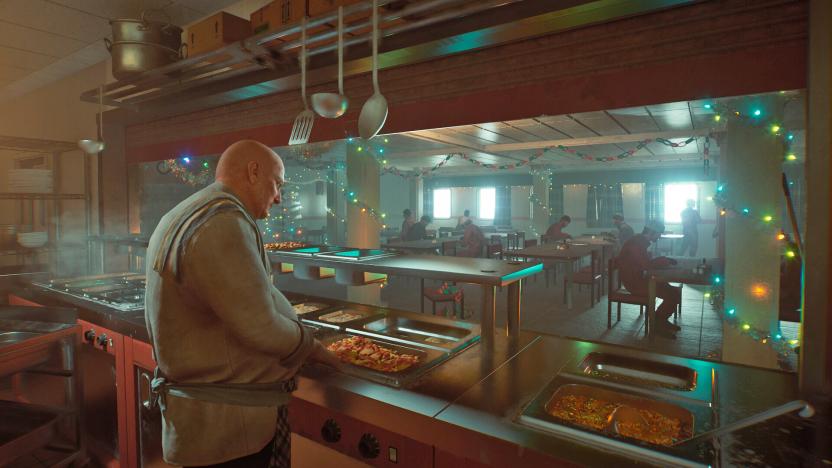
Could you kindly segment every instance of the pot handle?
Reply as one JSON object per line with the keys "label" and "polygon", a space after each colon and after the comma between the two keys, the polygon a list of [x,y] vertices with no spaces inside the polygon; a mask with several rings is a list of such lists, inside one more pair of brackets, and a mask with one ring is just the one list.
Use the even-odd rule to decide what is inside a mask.
{"label": "pot handle", "polygon": [[140,20],[142,25],[138,27],[142,30],[146,30],[148,26],[144,26],[151,20],[145,17],[148,16],[148,13],[155,12],[160,13],[164,17],[164,21],[159,21],[165,23],[162,29],[166,29],[172,26],[171,21],[171,17],[164,10],[158,9],[150,9],[142,11],[140,16]]}
{"label": "pot handle", "polygon": [[112,50],[112,42],[107,38],[105,38],[103,39],[108,52],[111,52]]}

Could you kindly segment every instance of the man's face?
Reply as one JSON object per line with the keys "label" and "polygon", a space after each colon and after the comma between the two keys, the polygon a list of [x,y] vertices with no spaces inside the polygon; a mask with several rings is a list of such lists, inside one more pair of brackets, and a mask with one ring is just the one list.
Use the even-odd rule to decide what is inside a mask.
{"label": "man's face", "polygon": [[655,242],[660,238],[661,234],[661,233],[654,231],[650,230],[647,235],[647,237],[651,242]]}
{"label": "man's face", "polygon": [[264,219],[268,217],[272,205],[281,203],[281,189],[284,183],[284,169],[282,164],[277,161],[262,163],[251,163],[256,165],[254,168],[250,167],[249,171],[253,194],[252,207],[254,216],[258,219]]}
{"label": "man's face", "polygon": [[613,219],[613,222],[616,227],[620,226],[622,224],[623,220],[617,219]]}
{"label": "man's face", "polygon": [[565,220],[561,222],[562,228],[563,228],[567,227],[570,223],[570,221],[567,221]]}

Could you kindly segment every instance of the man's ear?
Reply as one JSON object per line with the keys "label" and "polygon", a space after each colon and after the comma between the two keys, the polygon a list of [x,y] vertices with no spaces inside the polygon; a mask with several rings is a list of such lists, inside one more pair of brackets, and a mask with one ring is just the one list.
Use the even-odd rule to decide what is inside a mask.
{"label": "man's ear", "polygon": [[249,183],[254,184],[258,180],[260,170],[259,165],[256,161],[249,161],[247,165],[247,176]]}

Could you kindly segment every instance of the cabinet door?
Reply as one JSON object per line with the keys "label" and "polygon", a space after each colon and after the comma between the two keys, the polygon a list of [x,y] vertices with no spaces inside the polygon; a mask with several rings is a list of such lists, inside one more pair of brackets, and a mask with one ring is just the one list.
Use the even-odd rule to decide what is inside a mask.
{"label": "cabinet door", "polygon": [[128,396],[129,401],[128,422],[128,432],[131,467],[166,467],[171,466],[164,462],[162,454],[161,437],[161,415],[158,408],[149,409],[150,383],[153,377],[153,370],[156,365],[152,355],[152,348],[149,344],[133,339],[132,346]]}

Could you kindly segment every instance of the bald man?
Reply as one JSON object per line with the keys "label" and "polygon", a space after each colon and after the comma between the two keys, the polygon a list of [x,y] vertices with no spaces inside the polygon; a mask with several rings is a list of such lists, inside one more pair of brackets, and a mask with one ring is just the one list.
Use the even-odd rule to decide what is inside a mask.
{"label": "bald man", "polygon": [[277,154],[258,142],[246,140],[232,144],[220,157],[215,182],[180,203],[162,218],[151,237],[147,253],[147,282],[145,317],[158,366],[152,387],[162,412],[163,454],[168,463],[186,466],[222,466],[226,467],[289,466],[289,432],[285,405],[295,385],[294,374],[308,357],[336,366],[337,361],[300,322],[290,302],[272,285],[270,265],[255,220],[267,217],[271,206],[280,202],[280,189],[284,182],[284,165]]}

